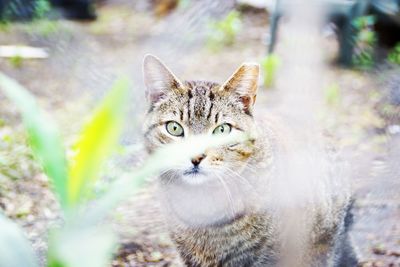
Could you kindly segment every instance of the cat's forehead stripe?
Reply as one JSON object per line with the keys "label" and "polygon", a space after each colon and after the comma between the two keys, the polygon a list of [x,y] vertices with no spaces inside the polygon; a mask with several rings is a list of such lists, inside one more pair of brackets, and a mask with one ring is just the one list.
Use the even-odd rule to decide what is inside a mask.
{"label": "cat's forehead stripe", "polygon": [[[186,83],[187,87],[187,106],[188,122],[190,125],[197,124],[202,120],[202,126],[206,126],[205,124],[210,122],[210,119],[213,111],[215,95],[212,90],[218,84],[207,82],[196,82],[190,81]],[[206,118],[206,121],[200,119],[202,118]]]}
{"label": "cat's forehead stripe", "polygon": [[176,120],[184,126],[188,127],[189,132],[196,134],[203,133],[209,131],[210,127],[214,127],[215,125],[224,121],[225,115],[232,120],[240,120],[240,116],[245,115],[236,104],[236,99],[227,95],[221,95],[218,90],[220,85],[216,83],[203,81],[186,81],[182,86],[180,92],[174,91],[156,105],[157,111],[154,115],[154,121],[147,128],[146,134],[153,130],[159,125],[169,120]]}
{"label": "cat's forehead stripe", "polygon": [[183,121],[183,112],[180,108],[179,112],[180,114],[180,120]]}
{"label": "cat's forehead stripe", "polygon": [[191,90],[188,90],[188,94],[187,109],[187,113],[188,115],[187,116],[189,122],[191,118],[191,100],[193,95],[192,94]]}
{"label": "cat's forehead stripe", "polygon": [[209,107],[208,116],[207,114],[207,119],[209,122],[212,112],[212,111],[214,104],[212,101]]}
{"label": "cat's forehead stripe", "polygon": [[219,113],[216,113],[215,118],[214,124],[215,122],[215,125],[218,121],[219,117]]}

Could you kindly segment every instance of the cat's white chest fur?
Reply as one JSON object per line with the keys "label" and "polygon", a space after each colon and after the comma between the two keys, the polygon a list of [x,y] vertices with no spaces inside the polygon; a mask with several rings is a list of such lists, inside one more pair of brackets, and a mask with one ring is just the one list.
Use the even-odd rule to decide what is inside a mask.
{"label": "cat's white chest fur", "polygon": [[216,177],[210,177],[204,179],[202,184],[188,183],[174,183],[167,185],[160,185],[160,193],[162,197],[162,201],[168,216],[171,216],[185,224],[193,227],[217,224],[226,222],[245,212],[247,208],[246,202],[244,198],[246,189],[235,184],[227,182],[222,182]]}

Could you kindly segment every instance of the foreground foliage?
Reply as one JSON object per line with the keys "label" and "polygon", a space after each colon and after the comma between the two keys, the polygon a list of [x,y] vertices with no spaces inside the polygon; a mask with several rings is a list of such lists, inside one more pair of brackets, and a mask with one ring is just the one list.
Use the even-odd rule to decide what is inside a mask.
{"label": "foreground foliage", "polygon": [[[117,246],[117,239],[109,227],[99,224],[113,209],[119,202],[129,196],[143,183],[145,178],[156,174],[160,171],[188,158],[203,152],[206,148],[235,142],[245,141],[249,138],[244,134],[232,135],[228,137],[198,136],[168,146],[158,151],[139,168],[121,177],[111,184],[108,190],[96,200],[91,199],[96,183],[100,177],[99,166],[103,165],[118,146],[118,141],[124,125],[125,111],[127,107],[129,98],[129,82],[126,78],[118,80],[110,92],[95,110],[88,122],[84,127],[74,148],[74,155],[70,162],[66,159],[64,146],[58,132],[57,128],[37,104],[34,98],[28,91],[15,81],[0,73],[0,88],[3,92],[20,110],[25,127],[28,133],[29,142],[36,158],[40,163],[52,183],[52,187],[59,200],[62,209],[64,222],[60,227],[50,230],[47,267],[102,267],[107,266]],[[39,266],[29,243],[25,238],[21,230],[5,216],[0,214],[0,246],[7,249],[0,250],[0,266],[15,267],[35,267]]]}

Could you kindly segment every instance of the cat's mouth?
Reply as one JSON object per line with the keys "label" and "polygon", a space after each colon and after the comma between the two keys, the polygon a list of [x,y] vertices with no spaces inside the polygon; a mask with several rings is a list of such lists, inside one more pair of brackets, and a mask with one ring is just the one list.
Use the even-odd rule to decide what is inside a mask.
{"label": "cat's mouth", "polygon": [[198,175],[203,173],[198,166],[192,166],[194,167],[189,168],[191,169],[185,170],[183,174],[185,175],[192,176]]}
{"label": "cat's mouth", "polygon": [[208,181],[212,181],[213,180],[210,176],[203,168],[199,168],[198,166],[193,166],[183,172],[182,179],[186,185],[196,186],[204,183]]}

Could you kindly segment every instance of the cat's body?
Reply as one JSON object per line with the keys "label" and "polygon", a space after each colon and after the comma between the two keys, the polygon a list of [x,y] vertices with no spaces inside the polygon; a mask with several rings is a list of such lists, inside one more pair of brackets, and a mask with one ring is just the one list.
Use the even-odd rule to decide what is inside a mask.
{"label": "cat's body", "polygon": [[150,56],[145,59],[144,74],[151,107],[148,113],[145,128],[146,147],[150,153],[159,147],[192,135],[210,134],[226,135],[235,131],[246,132],[251,138],[247,141],[208,149],[198,156],[188,159],[188,163],[166,171],[160,177],[160,189],[173,239],[184,263],[188,266],[342,266],[355,266],[347,238],[345,219],[349,203],[349,193],[343,186],[341,179],[331,180],[332,171],[324,156],[316,150],[309,155],[307,146],[295,141],[293,132],[281,126],[278,120],[266,116],[263,124],[256,123],[253,116],[253,106],[256,96],[258,73],[258,65],[244,64],[224,85],[208,82],[181,82],[154,57]]}
{"label": "cat's body", "polygon": [[278,243],[276,239],[277,234],[271,219],[267,214],[247,214],[238,217],[228,223],[201,228],[194,228],[182,226],[182,225],[172,229],[172,237],[176,244],[182,258],[187,266],[268,266],[277,262],[278,254]]}

